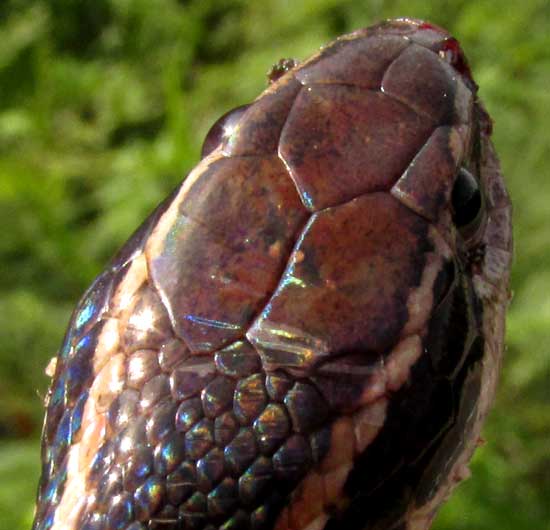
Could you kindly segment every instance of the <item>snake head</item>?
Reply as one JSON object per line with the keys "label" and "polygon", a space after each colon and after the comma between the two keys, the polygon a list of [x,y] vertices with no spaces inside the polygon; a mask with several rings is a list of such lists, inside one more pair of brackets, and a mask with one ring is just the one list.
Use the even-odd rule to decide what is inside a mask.
{"label": "snake head", "polygon": [[141,226],[84,295],[74,313],[52,371],[42,442],[42,471],[33,530],[365,530],[427,530],[439,506],[463,477],[493,396],[502,350],[511,251],[510,204],[490,139],[491,124],[458,41],[437,26],[401,18],[343,36],[303,63],[289,64],[272,76],[269,88],[252,103],[227,116],[208,134],[201,162]]}

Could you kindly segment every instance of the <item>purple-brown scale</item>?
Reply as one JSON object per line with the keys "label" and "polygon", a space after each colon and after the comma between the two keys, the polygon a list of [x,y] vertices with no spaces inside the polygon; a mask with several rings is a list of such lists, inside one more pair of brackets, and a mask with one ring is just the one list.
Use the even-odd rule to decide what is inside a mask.
{"label": "purple-brown scale", "polygon": [[224,117],[207,138],[202,162],[134,235],[88,291],[75,312],[54,367],[43,438],[43,468],[33,530],[337,530],[426,530],[447,493],[463,477],[491,399],[501,351],[511,245],[509,204],[489,138],[490,122],[476,96],[476,87],[457,41],[439,28],[416,20],[389,21],[341,38],[307,62],[272,74],[270,88],[254,103]]}

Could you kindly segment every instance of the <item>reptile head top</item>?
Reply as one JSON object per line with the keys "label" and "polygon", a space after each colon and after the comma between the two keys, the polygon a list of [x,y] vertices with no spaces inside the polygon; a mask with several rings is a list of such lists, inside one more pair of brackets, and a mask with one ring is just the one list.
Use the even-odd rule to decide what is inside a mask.
{"label": "reptile head top", "polygon": [[493,395],[502,349],[511,248],[510,205],[490,139],[491,122],[477,96],[477,88],[457,41],[436,26],[412,20],[394,20],[341,37],[305,63],[284,62],[273,72],[269,88],[252,104],[227,115],[209,134],[202,161],[140,228],[88,290],[75,311],[53,371],[43,435],[43,463],[34,530],[338,530],[423,530],[429,527],[438,506],[463,476]]}

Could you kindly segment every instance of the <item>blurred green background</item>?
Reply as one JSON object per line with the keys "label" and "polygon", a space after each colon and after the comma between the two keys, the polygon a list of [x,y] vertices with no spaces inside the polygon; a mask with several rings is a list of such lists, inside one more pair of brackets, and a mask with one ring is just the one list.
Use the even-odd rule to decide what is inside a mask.
{"label": "blurred green background", "polygon": [[505,365],[496,405],[485,430],[486,445],[475,454],[472,479],[462,485],[436,521],[436,530],[550,530],[550,222],[550,4],[547,0],[453,1],[264,0],[260,1],[219,0],[1,0],[0,9],[0,529],[29,529],[38,474],[42,401],[48,382],[43,370],[60,343],[71,308],[106,261],[146,215],[197,162],[202,138],[216,118],[231,107],[250,101],[265,87],[265,72],[280,57],[305,58],[334,36],[388,17],[407,16],[426,18],[449,29],[461,40],[495,124],[494,138],[514,202],[516,253]]}

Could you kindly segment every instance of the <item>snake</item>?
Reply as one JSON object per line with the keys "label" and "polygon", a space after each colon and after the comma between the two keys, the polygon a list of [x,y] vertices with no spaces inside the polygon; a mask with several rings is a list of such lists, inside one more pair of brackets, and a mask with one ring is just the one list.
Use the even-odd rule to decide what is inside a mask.
{"label": "snake", "polygon": [[468,463],[480,441],[480,430],[494,397],[502,357],[512,251],[511,204],[491,140],[492,122],[478,96],[478,89],[459,42],[441,27],[414,19],[394,19],[340,37],[305,62],[282,61],[270,72],[268,88],[254,101],[222,116],[206,137],[201,161],[140,227],[95,280],[73,312],[62,346],[47,370],[52,379],[46,399],[42,444],[42,467],[32,530],[427,530],[455,486],[469,474]]}

